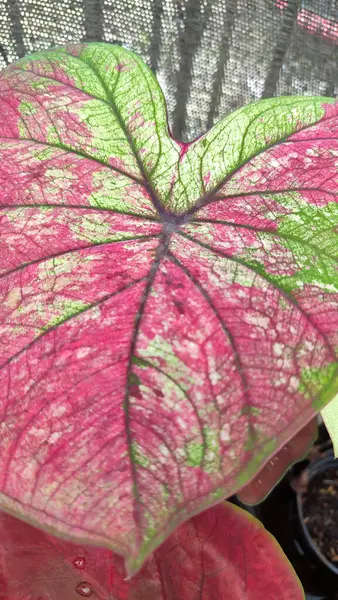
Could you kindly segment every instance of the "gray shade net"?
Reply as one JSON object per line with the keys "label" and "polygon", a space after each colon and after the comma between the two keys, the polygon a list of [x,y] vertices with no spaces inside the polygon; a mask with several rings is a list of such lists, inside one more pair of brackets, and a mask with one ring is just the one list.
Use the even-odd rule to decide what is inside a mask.
{"label": "gray shade net", "polygon": [[139,54],[156,73],[167,99],[170,125],[173,133],[179,139],[190,140],[201,134],[223,116],[248,102],[277,95],[313,95],[338,96],[338,0],[0,0],[0,68],[26,54],[72,41],[96,41],[117,42]]}

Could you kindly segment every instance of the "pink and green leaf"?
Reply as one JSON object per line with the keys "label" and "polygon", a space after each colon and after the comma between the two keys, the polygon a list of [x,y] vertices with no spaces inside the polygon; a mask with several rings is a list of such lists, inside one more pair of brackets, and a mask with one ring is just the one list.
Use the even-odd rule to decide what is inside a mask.
{"label": "pink and green leaf", "polygon": [[50,531],[113,549],[126,558],[129,574],[139,569],[147,556],[184,520],[239,490],[338,392],[338,242],[338,104],[327,98],[294,97],[264,100],[234,112],[198,140],[186,146],[173,140],[168,131],[164,98],[153,75],[137,56],[118,46],[96,43],[70,46],[30,56],[3,70],[0,80],[0,506]]}
{"label": "pink and green leaf", "polygon": [[292,568],[276,541],[254,517],[230,503],[223,503],[197,516],[180,526],[148,560],[139,572],[127,582],[122,559],[107,549],[80,545],[54,537],[5,513],[0,513],[0,595],[3,600],[41,599],[47,600],[80,600],[80,596],[97,600],[262,600],[266,598],[277,598],[281,600],[300,600],[304,598],[301,585]]}

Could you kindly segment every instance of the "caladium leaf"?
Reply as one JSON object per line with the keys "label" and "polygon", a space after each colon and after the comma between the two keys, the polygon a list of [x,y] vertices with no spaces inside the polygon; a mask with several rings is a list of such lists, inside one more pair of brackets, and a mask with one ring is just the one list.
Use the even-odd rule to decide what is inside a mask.
{"label": "caladium leaf", "polygon": [[243,510],[229,503],[223,503],[206,511],[180,526],[154,554],[131,580],[126,581],[122,558],[106,549],[80,545],[54,537],[5,513],[0,513],[0,596],[2,600],[78,600],[82,597],[89,597],[93,600],[259,600],[272,597],[281,600],[300,600],[304,598],[301,585],[290,564],[273,536],[266,531],[260,522]]}
{"label": "caladium leaf", "polygon": [[47,529],[114,549],[126,558],[129,574],[139,568],[147,555],[183,520],[237,491],[256,474],[261,466],[337,393],[338,300],[337,277],[338,104],[324,98],[274,98],[243,107],[190,145],[173,141],[168,132],[164,99],[152,73],[136,56],[120,47],[97,43],[71,46],[30,56],[5,69],[0,78],[1,331],[0,354],[0,474],[0,506]]}
{"label": "caladium leaf", "polygon": [[318,435],[317,418],[314,418],[304,427],[272,457],[268,461],[250,483],[243,488],[237,495],[241,502],[248,505],[252,505],[262,502],[270,492],[281,479],[288,469],[295,463],[306,457]]}

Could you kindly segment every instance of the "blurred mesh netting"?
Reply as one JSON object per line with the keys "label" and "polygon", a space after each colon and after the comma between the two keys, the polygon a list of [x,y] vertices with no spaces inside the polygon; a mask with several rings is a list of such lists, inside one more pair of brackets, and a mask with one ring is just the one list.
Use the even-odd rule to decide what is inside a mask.
{"label": "blurred mesh netting", "polygon": [[118,42],[140,54],[156,73],[167,98],[170,122],[174,135],[181,139],[192,139],[207,129],[222,116],[245,103],[264,97],[301,94],[334,96],[338,95],[338,0],[0,0],[0,68],[28,53],[73,41],[99,41]]}

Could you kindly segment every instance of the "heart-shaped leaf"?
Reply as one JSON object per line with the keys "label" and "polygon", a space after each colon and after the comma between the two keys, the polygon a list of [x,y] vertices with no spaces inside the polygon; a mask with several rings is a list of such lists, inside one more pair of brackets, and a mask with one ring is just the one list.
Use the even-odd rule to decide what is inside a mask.
{"label": "heart-shaped leaf", "polygon": [[241,502],[248,505],[253,505],[259,503],[265,499],[265,498],[275,486],[279,482],[290,466],[304,458],[310,450],[318,434],[317,419],[314,418],[303,428],[282,448],[268,461],[250,483],[243,488],[237,495]]}
{"label": "heart-shaped leaf", "polygon": [[337,393],[338,300],[337,277],[338,104],[323,98],[273,98],[240,109],[190,145],[173,141],[168,132],[164,99],[152,73],[136,56],[120,47],[104,44],[83,44],[33,55],[5,69],[0,78],[1,331],[0,440],[0,503],[6,509],[52,531],[112,548],[127,558],[129,573],[138,569],[147,555],[183,520],[241,488],[277,450]]}
{"label": "heart-shaped leaf", "polygon": [[288,561],[276,541],[264,528],[261,523],[246,512],[229,503],[223,503],[186,522],[177,529],[144,565],[140,572],[126,582],[122,559],[108,550],[75,544],[52,536],[4,513],[0,513],[0,596],[2,600],[78,600],[82,597],[89,597],[93,600],[259,600],[272,597],[281,600],[300,600],[304,597],[300,583]]}

